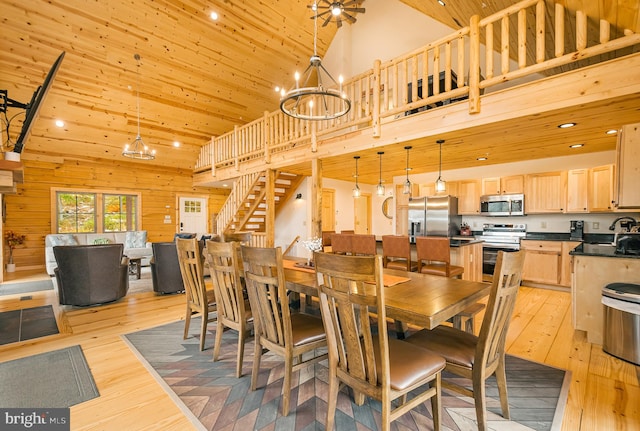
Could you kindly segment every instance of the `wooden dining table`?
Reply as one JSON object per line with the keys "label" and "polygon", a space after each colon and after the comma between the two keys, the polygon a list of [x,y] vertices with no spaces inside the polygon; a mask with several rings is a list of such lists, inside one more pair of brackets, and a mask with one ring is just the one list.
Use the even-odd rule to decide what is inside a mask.
{"label": "wooden dining table", "polygon": [[[423,328],[432,329],[456,315],[483,298],[489,295],[490,284],[425,274],[384,268],[384,276],[390,276],[396,284],[385,287],[386,316],[400,322],[407,323]],[[285,277],[288,289],[305,295],[318,296],[317,283],[317,277],[315,273],[309,270],[295,267],[291,261],[285,263]],[[401,278],[407,281],[397,282]]]}

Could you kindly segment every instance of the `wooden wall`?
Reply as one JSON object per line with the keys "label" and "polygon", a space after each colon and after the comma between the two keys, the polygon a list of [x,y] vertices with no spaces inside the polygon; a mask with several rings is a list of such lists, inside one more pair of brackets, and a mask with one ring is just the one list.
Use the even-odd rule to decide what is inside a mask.
{"label": "wooden wall", "polygon": [[[208,230],[211,231],[211,215],[216,214],[224,202],[228,193],[226,190],[192,186],[192,171],[134,163],[124,161],[108,162],[54,159],[55,161],[24,160],[24,183],[19,185],[17,194],[8,194],[3,196],[6,202],[6,219],[2,231],[11,230],[27,236],[25,244],[14,249],[14,262],[18,270],[44,268],[44,247],[45,235],[52,233],[51,218],[51,188],[91,189],[141,193],[141,212],[142,216],[141,229],[147,230],[148,240],[153,242],[173,240],[178,220],[177,196],[209,196],[209,213]],[[172,224],[164,224],[165,214],[171,214]],[[8,259],[8,249],[5,244],[3,258],[5,264]]]}

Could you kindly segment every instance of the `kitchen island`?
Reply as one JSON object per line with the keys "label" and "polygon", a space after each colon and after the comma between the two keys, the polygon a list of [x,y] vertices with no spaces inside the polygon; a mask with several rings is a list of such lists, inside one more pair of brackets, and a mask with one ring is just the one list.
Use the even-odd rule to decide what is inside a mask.
{"label": "kitchen island", "polygon": [[602,288],[611,283],[617,282],[640,283],[640,256],[617,254],[614,246],[606,244],[593,244],[583,243],[570,252],[573,259],[571,288],[572,296],[572,321],[574,329],[582,330],[587,332],[588,342],[602,345],[603,337],[604,308],[601,302],[602,296]]}

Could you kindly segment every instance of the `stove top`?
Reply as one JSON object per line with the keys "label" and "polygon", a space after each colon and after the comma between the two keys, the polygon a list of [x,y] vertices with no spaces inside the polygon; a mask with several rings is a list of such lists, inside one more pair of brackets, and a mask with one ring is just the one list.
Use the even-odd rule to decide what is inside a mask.
{"label": "stove top", "polygon": [[500,247],[514,249],[519,249],[520,239],[526,237],[526,224],[502,224],[484,223],[483,228],[482,235],[475,236],[476,239],[484,240],[483,247]]}

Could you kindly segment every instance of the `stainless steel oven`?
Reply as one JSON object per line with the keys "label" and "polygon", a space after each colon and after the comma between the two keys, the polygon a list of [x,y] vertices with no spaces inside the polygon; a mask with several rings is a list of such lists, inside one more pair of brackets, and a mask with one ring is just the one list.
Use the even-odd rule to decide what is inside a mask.
{"label": "stainless steel oven", "polygon": [[502,195],[483,195],[480,199],[480,214],[487,216],[520,216],[524,215],[524,194],[504,194]]}
{"label": "stainless steel oven", "polygon": [[496,263],[497,256],[499,251],[516,251],[520,249],[520,239],[526,236],[526,224],[488,224],[483,224],[483,234],[474,238],[483,240],[482,246],[483,248],[483,273],[493,275]]}

